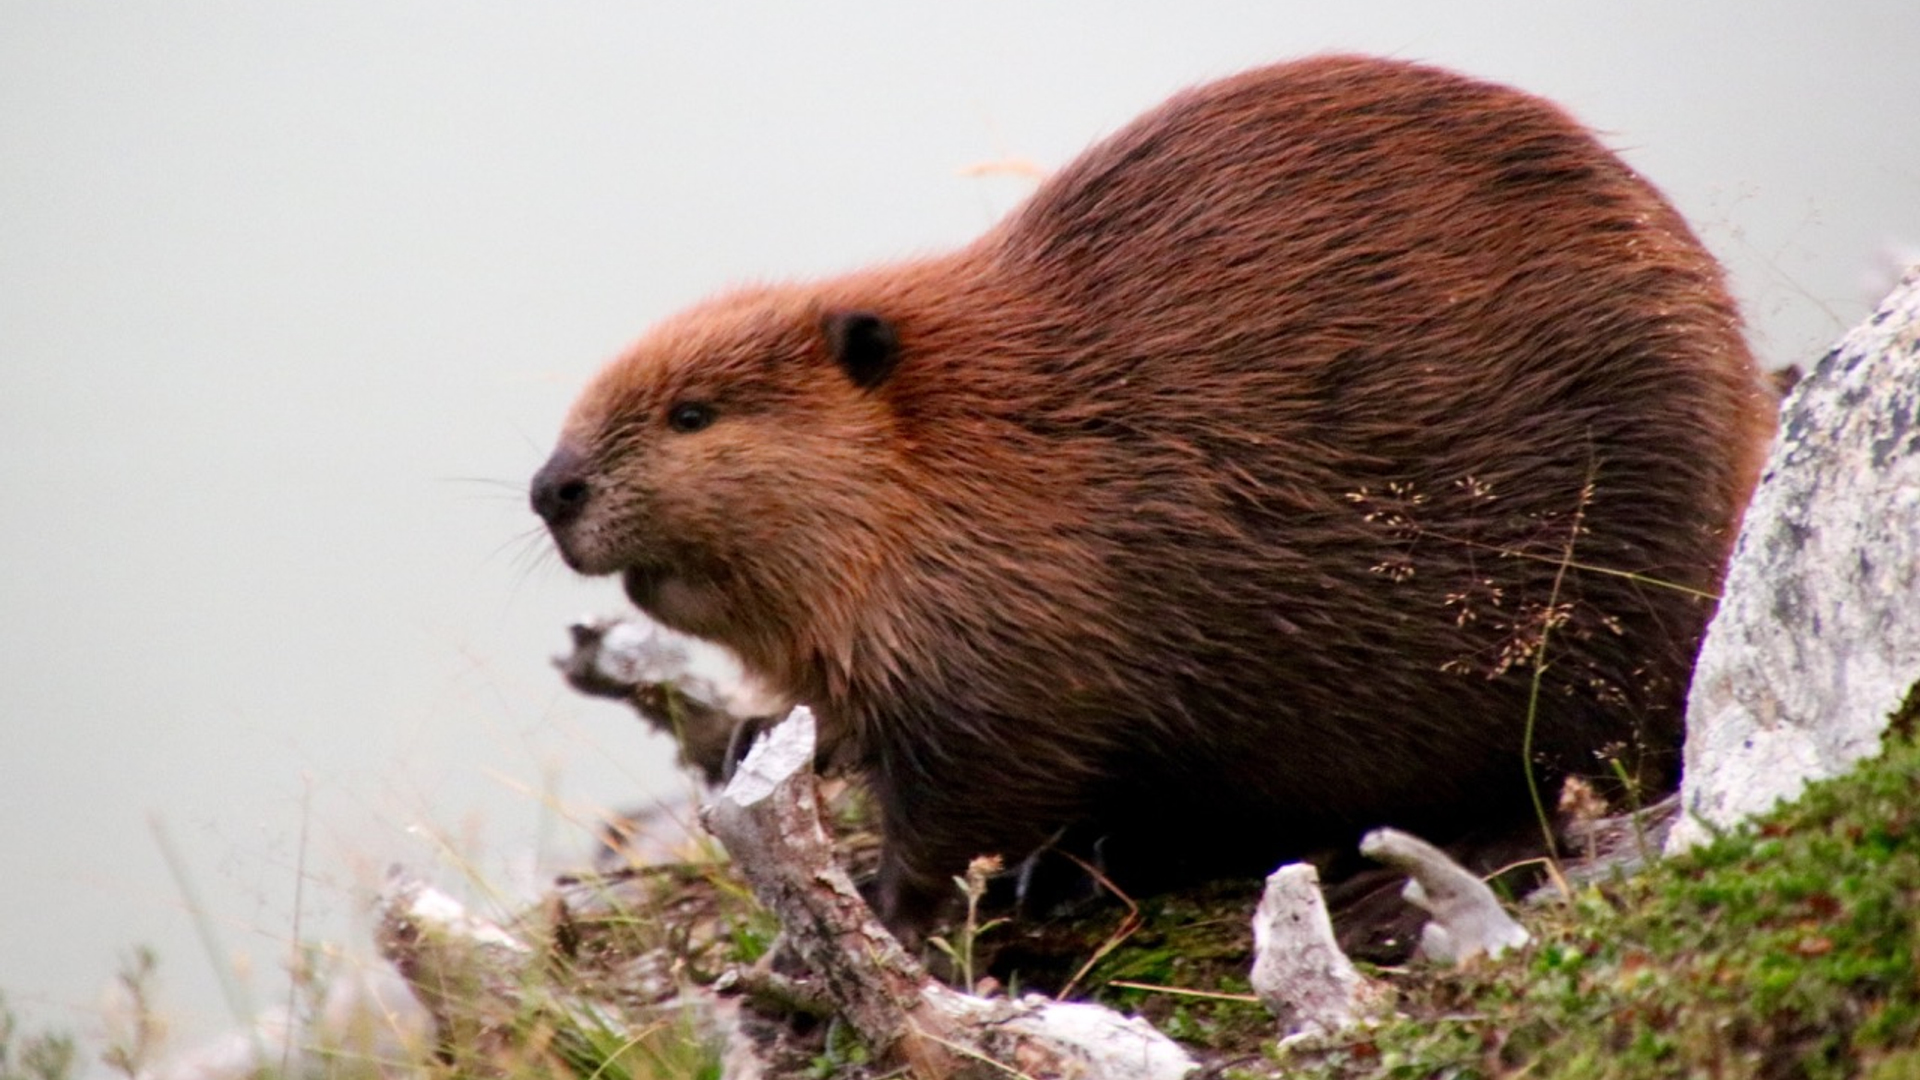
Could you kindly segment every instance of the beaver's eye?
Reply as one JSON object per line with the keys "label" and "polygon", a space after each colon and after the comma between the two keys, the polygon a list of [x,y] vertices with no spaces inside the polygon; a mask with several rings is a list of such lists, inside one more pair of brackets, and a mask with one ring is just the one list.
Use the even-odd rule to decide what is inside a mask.
{"label": "beaver's eye", "polygon": [[683,402],[672,407],[667,414],[668,425],[675,431],[681,433],[689,433],[701,430],[709,426],[716,417],[712,406],[696,402]]}

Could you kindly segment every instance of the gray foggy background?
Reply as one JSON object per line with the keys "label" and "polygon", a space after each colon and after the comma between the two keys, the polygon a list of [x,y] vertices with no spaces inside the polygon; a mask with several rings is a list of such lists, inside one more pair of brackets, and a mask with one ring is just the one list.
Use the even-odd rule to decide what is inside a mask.
{"label": "gray foggy background", "polygon": [[[188,1039],[232,1022],[215,973],[227,968],[257,1007],[282,998],[287,945],[297,934],[364,949],[359,899],[389,861],[406,861],[484,905],[583,852],[594,811],[678,790],[664,747],[619,708],[575,700],[547,665],[573,615],[622,606],[614,585],[573,581],[533,533],[521,491],[580,381],[651,320],[730,281],[825,272],[962,242],[1019,201],[1031,179],[971,167],[1016,158],[1050,169],[1176,88],[1268,60],[1339,48],[1429,60],[1530,88],[1569,106],[1669,193],[1728,264],[1768,362],[1808,361],[1863,310],[1879,249],[1920,232],[1920,3],[1278,3],[666,4],[580,1],[541,5],[334,0],[324,5],[4,1],[0,14],[0,987],[33,1018],[91,1035],[116,957],[138,942],[156,946],[177,1035]],[[188,909],[197,902],[217,944],[203,947]],[[170,870],[154,822],[179,856]]]}

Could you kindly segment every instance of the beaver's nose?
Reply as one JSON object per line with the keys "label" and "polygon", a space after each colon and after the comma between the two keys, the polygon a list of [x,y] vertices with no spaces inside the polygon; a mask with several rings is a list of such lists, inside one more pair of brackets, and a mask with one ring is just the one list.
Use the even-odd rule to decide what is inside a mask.
{"label": "beaver's nose", "polygon": [[531,480],[530,501],[533,511],[543,519],[550,528],[560,528],[576,520],[584,511],[590,499],[591,489],[586,474],[586,462],[583,456],[565,446],[560,446]]}

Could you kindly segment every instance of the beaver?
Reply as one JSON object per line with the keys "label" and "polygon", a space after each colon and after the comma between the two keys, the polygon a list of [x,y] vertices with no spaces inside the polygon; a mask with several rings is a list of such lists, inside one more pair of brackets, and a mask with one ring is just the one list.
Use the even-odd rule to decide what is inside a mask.
{"label": "beaver", "polygon": [[1660,194],[1561,109],[1522,92],[1414,63],[1335,55],[1266,67],[1180,93],[1057,171],[1005,219],[962,249],[809,282],[739,287],[665,320],[595,377],[574,406],[530,496],[568,566],[587,575],[620,574],[630,599],[665,625],[730,646],[768,684],[815,709],[827,738],[868,780],[883,828],[876,903],[895,928],[925,928],[971,855],[1021,858],[1055,843],[1092,858],[1123,888],[1269,869],[1282,858],[1387,823],[1437,839],[1531,815],[1531,789],[1568,775],[1631,771],[1652,787],[1672,783],[1689,669],[1774,415],[1718,266]]}

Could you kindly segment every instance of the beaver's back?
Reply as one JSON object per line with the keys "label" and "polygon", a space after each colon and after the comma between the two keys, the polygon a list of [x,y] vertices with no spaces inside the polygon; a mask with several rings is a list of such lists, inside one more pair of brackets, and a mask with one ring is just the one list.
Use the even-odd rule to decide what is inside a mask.
{"label": "beaver's back", "polygon": [[[894,664],[829,701],[862,731],[908,888],[937,889],[967,855],[992,849],[1014,856],[1068,824],[1092,836],[1139,836],[1140,860],[1266,863],[1295,843],[1389,820],[1440,835],[1522,806],[1522,733],[1531,715],[1538,776],[1610,771],[1606,756],[1660,780],[1670,779],[1689,667],[1771,417],[1717,267],[1661,196],[1557,109],[1514,91],[1415,66],[1340,57],[1268,68],[1182,94],[1067,166],[1001,227],[956,257],[829,287],[830,300],[868,304],[898,325],[903,359],[889,401],[916,442],[928,502],[974,524],[927,534],[942,587],[882,591],[887,626],[922,625],[960,641],[924,666]],[[1242,812],[1271,823],[1271,837],[1208,851],[1209,828]],[[997,423],[968,427],[951,422],[979,412]],[[1546,658],[1536,705],[1531,666]]]}

